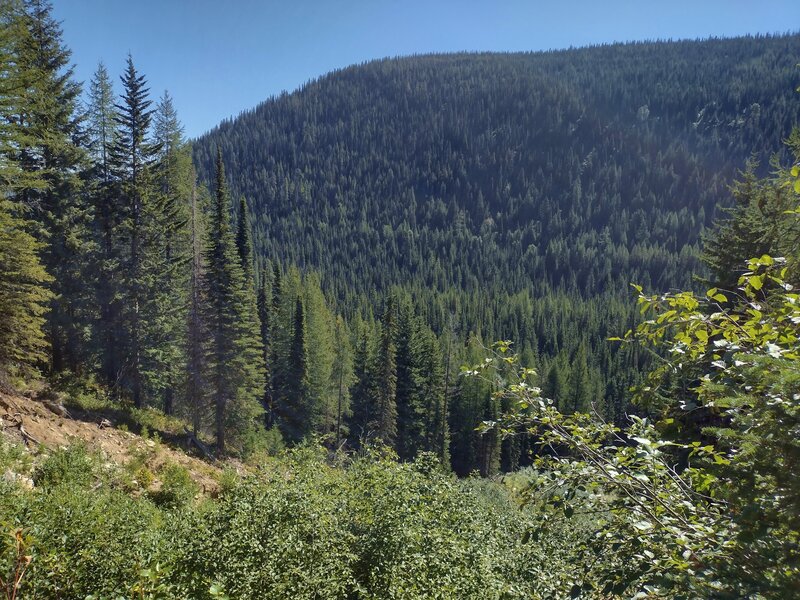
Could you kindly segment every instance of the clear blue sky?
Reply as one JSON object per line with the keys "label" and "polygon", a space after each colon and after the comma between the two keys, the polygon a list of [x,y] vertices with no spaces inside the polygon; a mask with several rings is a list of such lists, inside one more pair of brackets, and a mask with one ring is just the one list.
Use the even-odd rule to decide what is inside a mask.
{"label": "clear blue sky", "polygon": [[65,42],[72,50],[78,79],[88,82],[99,60],[104,61],[117,82],[129,50],[138,68],[148,77],[153,97],[169,89],[190,138],[197,136],[221,121],[285,90],[291,90],[334,69],[377,58],[418,53],[458,51],[529,51],[620,41],[654,39],[676,39],[794,31],[800,30],[800,0],[486,0],[482,2],[465,0],[54,0],[54,13],[62,23]]}

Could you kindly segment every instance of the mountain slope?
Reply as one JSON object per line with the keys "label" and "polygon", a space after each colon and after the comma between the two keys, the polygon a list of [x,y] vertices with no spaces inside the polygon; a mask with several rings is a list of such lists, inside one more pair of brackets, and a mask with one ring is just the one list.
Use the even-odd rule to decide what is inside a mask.
{"label": "mountain slope", "polygon": [[566,290],[588,296],[635,281],[658,288],[687,285],[698,266],[694,250],[702,230],[713,221],[717,206],[728,201],[727,184],[753,153],[764,169],[800,114],[796,97],[800,35],[689,42],[641,43],[532,54],[457,54],[381,60],[335,72],[224,123],[196,141],[193,153],[202,179],[210,180],[215,147],[221,146],[234,195],[245,195],[252,211],[257,255],[321,270],[325,283],[338,297],[408,283],[438,289]]}

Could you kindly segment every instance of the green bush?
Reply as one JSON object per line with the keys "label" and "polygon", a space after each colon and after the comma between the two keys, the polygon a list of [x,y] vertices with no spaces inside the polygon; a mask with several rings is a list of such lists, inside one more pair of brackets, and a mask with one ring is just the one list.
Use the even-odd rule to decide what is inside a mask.
{"label": "green bush", "polygon": [[185,505],[192,501],[199,491],[197,484],[193,481],[187,469],[177,464],[172,463],[164,466],[157,475],[161,481],[161,485],[159,489],[151,493],[150,496],[154,503],[165,508],[174,508]]}
{"label": "green bush", "polygon": [[51,488],[63,484],[68,484],[80,487],[87,485],[94,477],[95,472],[93,459],[89,455],[83,443],[74,443],[67,447],[56,450],[49,456],[35,469],[33,477],[36,486],[41,486],[45,488]]}
{"label": "green bush", "polygon": [[31,456],[21,445],[12,443],[0,437],[0,474],[4,473],[7,469],[14,473],[24,475],[30,471],[32,464]]}
{"label": "green bush", "polygon": [[[0,507],[7,527],[22,528],[30,537],[33,562],[23,587],[24,597],[103,598],[131,597],[160,598],[312,599],[496,599],[559,596],[572,575],[546,555],[550,552],[563,561],[568,553],[561,542],[569,537],[560,529],[551,541],[528,541],[528,514],[517,507],[504,486],[488,481],[455,479],[427,455],[410,464],[397,463],[391,456],[368,452],[351,461],[339,456],[339,464],[331,465],[325,448],[308,445],[264,463],[256,476],[225,475],[224,491],[217,500],[192,501],[197,488],[180,465],[167,465],[158,474],[162,490],[151,495],[126,494],[110,479],[90,488],[85,485],[99,468],[80,446],[54,453],[38,471],[41,487],[28,491],[0,485]],[[551,574],[552,583],[538,583],[544,574]]]}

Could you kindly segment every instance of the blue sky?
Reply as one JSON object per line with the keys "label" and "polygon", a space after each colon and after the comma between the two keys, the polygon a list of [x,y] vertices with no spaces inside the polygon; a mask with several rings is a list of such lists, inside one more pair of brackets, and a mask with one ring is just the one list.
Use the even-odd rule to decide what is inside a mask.
{"label": "blue sky", "polygon": [[800,1],[796,0],[526,0],[440,0],[284,0],[53,0],[55,16],[62,21],[65,42],[72,50],[78,79],[88,82],[99,60],[103,60],[117,82],[129,51],[149,82],[154,97],[169,89],[189,136],[197,136],[227,117],[233,116],[284,90],[291,91],[303,83],[337,68],[377,58],[418,53],[460,51],[523,51],[549,49],[628,40],[697,38],[800,30]]}

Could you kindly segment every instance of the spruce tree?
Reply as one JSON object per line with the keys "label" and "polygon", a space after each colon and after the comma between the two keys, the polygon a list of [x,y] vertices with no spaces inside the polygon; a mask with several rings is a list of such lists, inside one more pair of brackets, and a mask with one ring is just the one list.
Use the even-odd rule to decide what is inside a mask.
{"label": "spruce tree", "polygon": [[373,372],[375,362],[374,355],[374,345],[367,324],[363,322],[357,322],[354,328],[356,337],[354,359],[354,379],[350,394],[351,398],[352,414],[349,420],[349,429],[353,445],[359,447],[372,436],[371,426],[376,412],[375,401],[375,380]]}
{"label": "spruce tree", "polygon": [[210,216],[208,240],[204,254],[208,303],[207,321],[211,338],[209,364],[212,399],[215,407],[215,423],[217,447],[221,453],[226,450],[226,432],[231,431],[238,442],[243,445],[256,427],[256,420],[263,412],[259,401],[263,392],[262,348],[258,326],[253,320],[254,293],[247,284],[229,222],[230,202],[221,154],[218,150],[213,205]]}
{"label": "spruce tree", "polygon": [[38,252],[41,246],[28,231],[28,224],[16,214],[17,209],[7,200],[0,198],[0,371],[27,371],[38,362],[44,362],[47,357],[48,344],[43,330],[48,304],[52,297],[47,285],[52,281],[39,260]]}
{"label": "spruce tree", "polygon": [[80,85],[74,81],[69,51],[63,44],[60,26],[53,16],[51,4],[44,0],[30,0],[24,3],[26,33],[17,45],[16,52],[19,68],[26,76],[25,100],[14,119],[25,132],[24,142],[18,146],[17,162],[24,171],[35,173],[43,185],[23,188],[16,197],[30,213],[35,222],[34,233],[43,244],[41,254],[44,267],[53,276],[52,287],[53,293],[47,327],[51,348],[51,368],[57,371],[66,368],[76,371],[89,360],[88,331],[94,320],[91,286],[90,258],[93,252],[90,231],[92,212],[80,175],[88,166],[87,157],[81,145],[82,128],[77,106]]}
{"label": "spruce tree", "polygon": [[391,447],[395,446],[397,434],[397,413],[396,396],[397,375],[395,359],[395,345],[394,341],[396,319],[394,298],[390,295],[386,300],[381,324],[380,341],[375,363],[375,414],[371,425],[376,438]]}
{"label": "spruce tree", "polygon": [[121,255],[121,246],[115,236],[115,231],[123,220],[123,211],[118,201],[118,189],[115,184],[111,157],[117,134],[117,117],[112,84],[103,62],[98,65],[90,85],[87,111],[90,146],[94,164],[93,176],[90,180],[92,187],[90,193],[94,206],[96,249],[94,260],[96,271],[94,294],[98,312],[98,322],[94,330],[94,345],[100,359],[100,373],[103,381],[113,386],[117,380],[122,359],[119,347],[121,335],[121,294],[119,270]]}
{"label": "spruce tree", "polygon": [[281,409],[284,434],[287,439],[296,442],[301,440],[313,427],[316,419],[310,397],[308,374],[308,361],[306,343],[306,333],[304,309],[301,297],[297,296],[295,303],[294,321],[292,338],[287,361],[287,377],[284,404]]}
{"label": "spruce tree", "polygon": [[147,300],[149,279],[146,272],[144,246],[148,216],[145,205],[152,201],[156,191],[150,169],[157,159],[159,148],[148,141],[152,112],[145,77],[138,73],[129,54],[125,73],[121,77],[123,88],[121,103],[116,104],[118,132],[111,154],[112,164],[120,198],[118,223],[116,228],[119,236],[120,270],[119,294],[121,298],[120,323],[121,335],[118,343],[122,350],[120,380],[130,392],[137,409],[145,405],[144,381],[144,327],[142,311]]}
{"label": "spruce tree", "polygon": [[203,210],[199,205],[198,195],[195,187],[190,198],[190,216],[189,225],[191,240],[191,252],[192,258],[189,285],[189,299],[187,321],[186,348],[186,406],[195,436],[199,434],[205,423],[208,406],[209,332],[206,321],[208,306],[203,252],[206,230]]}
{"label": "spruce tree", "polygon": [[334,356],[332,368],[331,379],[335,391],[336,405],[335,436],[336,449],[341,445],[342,440],[348,437],[349,430],[346,424],[352,412],[349,389],[354,378],[353,369],[353,358],[349,332],[345,321],[341,315],[337,315],[334,328]]}
{"label": "spruce tree", "polygon": [[272,382],[270,364],[272,359],[271,355],[272,351],[272,323],[270,295],[267,288],[267,276],[263,275],[261,279],[257,301],[260,330],[260,336],[263,352],[263,361],[262,366],[264,374],[264,391],[262,397],[262,403],[265,413],[265,426],[269,429],[274,423],[274,413],[273,398],[271,386]]}

